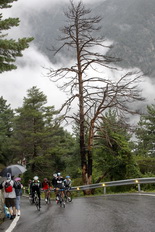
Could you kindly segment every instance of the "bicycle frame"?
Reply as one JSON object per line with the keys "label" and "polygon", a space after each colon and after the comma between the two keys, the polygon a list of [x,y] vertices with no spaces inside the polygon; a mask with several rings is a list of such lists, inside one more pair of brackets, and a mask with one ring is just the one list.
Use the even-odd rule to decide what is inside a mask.
{"label": "bicycle frame", "polygon": [[51,195],[50,197],[51,192],[50,189],[46,189],[48,190],[43,190],[43,191],[45,194],[45,199],[47,199],[46,204],[49,204],[51,201]]}
{"label": "bicycle frame", "polygon": [[72,200],[72,195],[70,191],[68,190],[70,189],[65,189],[64,193],[64,197],[66,202],[71,202]]}
{"label": "bicycle frame", "polygon": [[61,205],[59,206],[65,208],[65,203],[64,196],[66,196],[62,193],[64,193],[64,189],[58,189],[57,192],[58,190],[57,194],[59,199],[58,203]]}

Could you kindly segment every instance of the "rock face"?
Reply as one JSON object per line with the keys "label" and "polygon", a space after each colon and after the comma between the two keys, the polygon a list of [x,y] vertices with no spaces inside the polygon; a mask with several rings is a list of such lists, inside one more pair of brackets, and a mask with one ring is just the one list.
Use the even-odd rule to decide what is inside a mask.
{"label": "rock face", "polygon": [[5,216],[4,211],[4,200],[2,191],[0,189],[0,225],[3,221]]}

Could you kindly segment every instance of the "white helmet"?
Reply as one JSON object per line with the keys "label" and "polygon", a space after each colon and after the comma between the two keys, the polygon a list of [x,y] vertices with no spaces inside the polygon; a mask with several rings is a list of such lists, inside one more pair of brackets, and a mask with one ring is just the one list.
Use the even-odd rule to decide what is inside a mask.
{"label": "white helmet", "polygon": [[33,176],[35,177],[32,179],[37,180],[39,179],[38,176]]}

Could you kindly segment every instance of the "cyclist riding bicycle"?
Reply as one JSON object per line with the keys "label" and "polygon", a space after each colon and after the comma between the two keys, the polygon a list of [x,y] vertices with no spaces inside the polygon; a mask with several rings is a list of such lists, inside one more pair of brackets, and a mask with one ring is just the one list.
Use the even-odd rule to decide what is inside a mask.
{"label": "cyclist riding bicycle", "polygon": [[58,201],[59,200],[58,193],[59,190],[63,190],[61,192],[63,198],[64,196],[64,191],[63,191],[65,187],[64,184],[64,179],[61,175],[61,173],[57,173],[57,177],[55,183],[55,187],[54,185],[56,192],[56,200]]}
{"label": "cyclist riding bicycle", "polygon": [[35,192],[36,190],[39,200],[39,208],[41,208],[41,203],[40,199],[41,191],[41,182],[39,180],[38,176],[34,176],[33,180],[30,185],[30,193],[32,196],[32,201],[34,204],[34,198]]}
{"label": "cyclist riding bicycle", "polygon": [[57,174],[55,174],[57,173],[53,174],[52,184],[55,189],[57,185]]}
{"label": "cyclist riding bicycle", "polygon": [[71,181],[70,176],[66,176],[66,179],[65,177],[64,183],[65,189],[71,189]]}
{"label": "cyclist riding bicycle", "polygon": [[47,178],[44,178],[43,182],[42,183],[42,188],[45,194],[45,202],[47,202],[47,200],[50,194],[50,185],[51,187],[50,180],[49,182]]}

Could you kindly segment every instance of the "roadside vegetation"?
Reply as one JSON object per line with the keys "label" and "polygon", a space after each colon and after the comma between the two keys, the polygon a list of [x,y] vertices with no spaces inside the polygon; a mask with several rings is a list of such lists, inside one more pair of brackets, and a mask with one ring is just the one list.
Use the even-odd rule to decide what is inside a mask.
{"label": "roadside vegetation", "polygon": [[[97,16],[93,17],[89,16],[91,10],[85,8],[81,1],[76,6],[71,0],[69,9],[65,14],[70,23],[62,28],[62,36],[60,40],[63,42],[61,48],[55,48],[55,55],[58,53],[67,45],[67,49],[73,49],[73,56],[74,64],[70,67],[61,67],[55,71],[50,68],[49,77],[55,82],[63,79],[64,85],[60,89],[68,92],[69,97],[60,110],[48,105],[47,96],[39,89],[35,86],[27,90],[27,95],[24,97],[22,106],[16,109],[12,109],[9,103],[1,95],[0,100],[0,169],[10,164],[17,163],[26,166],[27,172],[23,174],[22,179],[24,186],[27,186],[29,180],[35,175],[39,176],[40,180],[46,177],[51,180],[54,173],[61,172],[63,176],[70,175],[71,177],[73,186],[125,179],[155,176],[155,105],[148,105],[146,114],[141,114],[139,121],[135,129],[130,125],[128,119],[129,115],[138,114],[138,109],[134,110],[133,105],[139,101],[143,101],[141,93],[137,87],[141,77],[141,73],[127,73],[116,80],[111,77],[105,77],[105,73],[97,72],[96,65],[110,69],[116,68],[116,64],[119,60],[118,58],[110,57],[95,50],[96,46],[101,48],[105,47],[103,44],[104,39],[99,37],[94,37],[100,29],[100,24],[101,18]],[[1,38],[2,50],[4,54],[1,54],[1,72],[8,71],[17,68],[14,64],[16,56],[22,56],[21,51],[28,47],[28,44],[33,38],[25,38],[16,42],[12,40],[3,40],[4,34]],[[1,30],[8,29],[13,25],[18,26],[19,20],[7,21],[2,21],[2,13],[1,16]],[[134,191],[135,187],[117,187],[110,191]],[[72,104],[75,99],[78,101],[78,111],[71,114]],[[64,121],[73,125],[71,133],[66,130],[64,126]],[[3,0],[0,4],[1,8],[9,7]],[[86,69],[91,69],[96,72],[90,76]],[[155,185],[148,185],[143,188],[153,189]],[[98,194],[103,189],[94,191]],[[95,194],[92,191],[84,194]],[[7,1],[12,4],[13,0]],[[10,46],[14,49],[10,51]]]}

